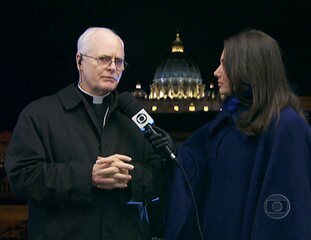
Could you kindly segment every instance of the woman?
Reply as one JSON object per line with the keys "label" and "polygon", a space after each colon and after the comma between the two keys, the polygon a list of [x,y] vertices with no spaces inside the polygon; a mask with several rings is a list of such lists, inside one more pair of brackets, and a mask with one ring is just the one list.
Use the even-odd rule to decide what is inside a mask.
{"label": "woman", "polygon": [[[311,195],[310,191],[311,173],[311,139],[308,126],[298,106],[298,100],[289,88],[279,47],[276,41],[265,33],[255,30],[248,30],[234,36],[225,41],[220,63],[214,74],[218,79],[219,93],[224,96],[224,104],[222,110],[215,119],[198,130],[179,147],[178,157],[190,180],[196,200],[201,231],[204,239],[227,240],[241,240],[311,239]],[[184,176],[179,168],[175,168],[172,183],[168,206],[166,240],[183,239],[200,239],[194,207]]]}

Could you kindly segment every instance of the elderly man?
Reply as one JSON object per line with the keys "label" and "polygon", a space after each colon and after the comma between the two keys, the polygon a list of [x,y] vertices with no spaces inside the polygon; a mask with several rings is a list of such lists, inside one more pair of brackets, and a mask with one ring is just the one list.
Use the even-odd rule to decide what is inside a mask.
{"label": "elderly man", "polygon": [[150,238],[144,203],[156,198],[161,191],[165,179],[162,169],[162,162],[159,156],[155,155],[151,145],[145,139],[143,135],[130,119],[121,113],[118,107],[118,94],[115,90],[127,64],[124,59],[124,45],[120,37],[110,30],[105,28],[89,28],[79,37],[76,58],[80,81],[61,90],[55,95],[44,97],[29,104],[21,113],[9,146],[5,163],[6,170],[13,190],[29,199],[29,239],[50,239],[57,240],[66,239],[119,240],[130,239],[137,240]]}

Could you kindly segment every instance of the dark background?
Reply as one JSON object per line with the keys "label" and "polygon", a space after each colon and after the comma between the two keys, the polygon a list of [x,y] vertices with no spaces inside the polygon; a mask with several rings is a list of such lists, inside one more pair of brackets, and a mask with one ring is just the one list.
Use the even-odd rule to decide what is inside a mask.
{"label": "dark background", "polygon": [[172,43],[174,39],[178,28],[185,47],[186,54],[199,66],[204,84],[214,80],[213,72],[218,65],[224,39],[233,34],[245,28],[255,28],[266,32],[278,41],[282,50],[290,83],[297,95],[311,95],[310,78],[311,73],[310,56],[310,30],[311,0],[277,1],[252,0],[244,1],[240,0],[188,1],[181,0],[177,1],[117,0],[112,1],[96,0],[40,0],[8,0],[0,2],[1,30],[1,50],[0,65],[1,69],[0,120],[0,131],[13,129],[20,111],[31,101],[45,95],[53,94],[59,89],[77,80],[78,75],[75,64],[76,42],[78,38],[86,28],[93,26],[104,26],[115,30],[125,42],[126,59],[129,64],[118,87],[120,91],[133,90],[138,80],[148,93],[155,69],[170,52]]}

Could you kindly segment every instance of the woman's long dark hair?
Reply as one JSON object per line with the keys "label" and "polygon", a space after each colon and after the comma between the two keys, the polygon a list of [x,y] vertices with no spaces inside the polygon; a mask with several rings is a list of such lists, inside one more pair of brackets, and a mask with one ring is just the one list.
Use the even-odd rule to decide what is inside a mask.
{"label": "woman's long dark hair", "polygon": [[253,135],[260,133],[266,129],[274,117],[278,123],[281,109],[286,106],[290,106],[298,112],[302,114],[298,103],[298,98],[292,93],[287,80],[284,65],[282,59],[281,52],[278,43],[271,37],[263,32],[255,30],[246,30],[224,41],[224,66],[228,77],[230,81],[230,85],[233,95],[239,99],[240,103],[246,110],[240,113],[237,124],[239,129],[246,134]]}

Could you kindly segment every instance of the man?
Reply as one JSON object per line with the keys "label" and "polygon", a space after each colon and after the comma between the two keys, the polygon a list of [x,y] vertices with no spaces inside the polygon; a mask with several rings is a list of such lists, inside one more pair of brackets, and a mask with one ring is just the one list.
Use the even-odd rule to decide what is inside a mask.
{"label": "man", "polygon": [[89,28],[79,38],[76,59],[79,76],[79,84],[73,84],[61,90],[57,94],[39,99],[27,106],[22,112],[13,133],[6,157],[5,167],[13,190],[29,199],[29,239],[67,239],[118,240],[131,239],[150,239],[144,204],[158,196],[164,181],[161,160],[153,151],[152,147],[145,139],[143,135],[133,122],[120,112],[117,103],[119,94],[115,91],[127,63],[124,60],[124,45],[120,37],[110,30],[105,28]]}

